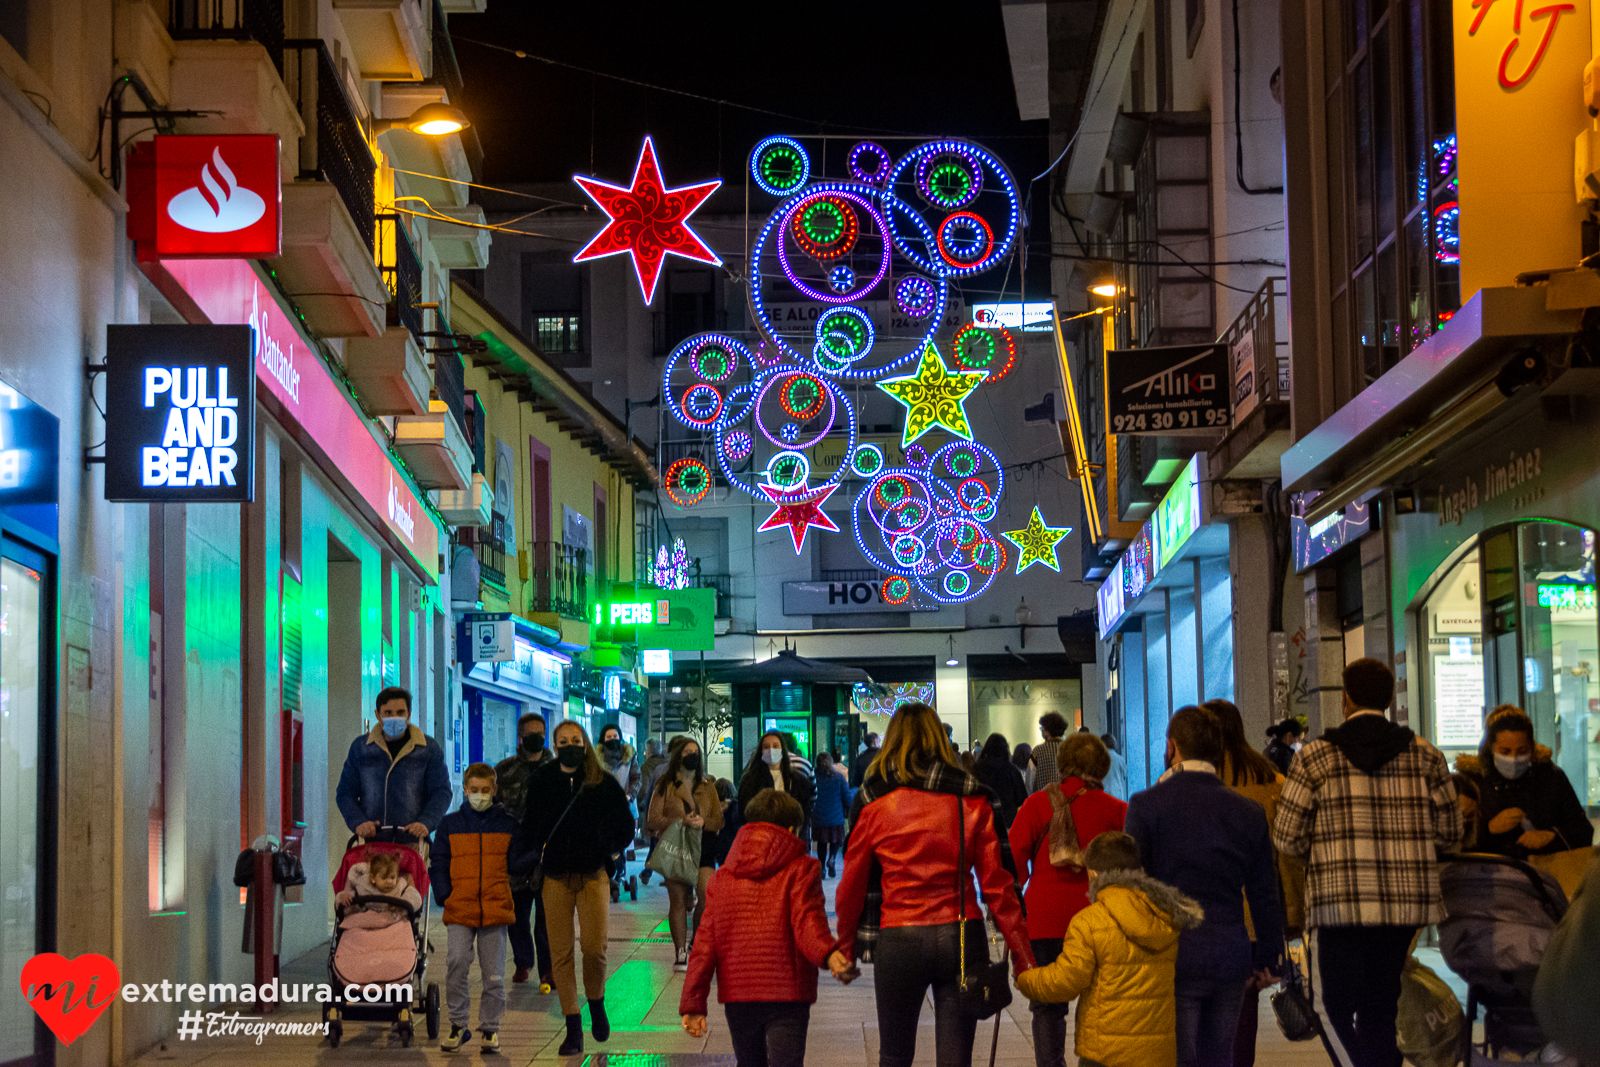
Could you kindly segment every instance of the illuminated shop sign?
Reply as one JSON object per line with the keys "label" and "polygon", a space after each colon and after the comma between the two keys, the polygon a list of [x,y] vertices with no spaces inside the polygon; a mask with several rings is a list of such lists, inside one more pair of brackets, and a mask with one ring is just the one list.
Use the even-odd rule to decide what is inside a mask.
{"label": "illuminated shop sign", "polygon": [[[1309,569],[1374,529],[1374,513],[1369,503],[1352,503],[1312,524],[1295,514],[1290,517],[1290,532],[1296,573]],[[1316,494],[1306,494],[1303,500],[1307,506]]]}
{"label": "illuminated shop sign", "polygon": [[1153,521],[1155,542],[1159,557],[1158,567],[1164,567],[1174,559],[1203,523],[1199,482],[1199,460],[1205,453],[1197,453],[1190,461],[1159,504]]}
{"label": "illuminated shop sign", "polygon": [[252,364],[252,332],[248,326],[182,325],[113,325],[107,331],[105,496],[112,501],[242,502],[253,500],[254,480],[255,381]]}
{"label": "illuminated shop sign", "polygon": [[594,643],[628,644],[673,651],[709,651],[715,647],[714,623],[716,606],[716,590],[709,588],[666,590],[647,587],[615,586],[610,596],[594,603],[590,608],[591,638]]}
{"label": "illuminated shop sign", "polygon": [[1025,303],[1011,302],[1012,303],[976,304],[972,305],[972,321],[981,326],[999,326],[1023,332],[1049,332],[1052,328],[1053,305],[1049,302],[1029,302]]}
{"label": "illuminated shop sign", "polygon": [[1124,561],[1120,557],[1109,574],[1097,591],[1097,601],[1099,632],[1099,638],[1105,639],[1125,611],[1124,572]]}
{"label": "illuminated shop sign", "polygon": [[1555,609],[1574,610],[1595,610],[1596,604],[1595,586],[1591,585],[1538,583],[1535,588],[1535,597],[1537,606]]}
{"label": "illuminated shop sign", "polygon": [[672,654],[670,650],[662,649],[645,649],[640,652],[642,672],[647,675],[656,676],[672,675],[673,671]]}
{"label": "illuminated shop sign", "polygon": [[128,232],[143,260],[179,258],[273,258],[281,254],[281,193],[280,138],[275,135],[161,135],[135,146],[129,157],[128,188]]}
{"label": "illuminated shop sign", "polygon": [[59,420],[48,411],[5,383],[0,382],[0,510],[53,538],[58,531]]}

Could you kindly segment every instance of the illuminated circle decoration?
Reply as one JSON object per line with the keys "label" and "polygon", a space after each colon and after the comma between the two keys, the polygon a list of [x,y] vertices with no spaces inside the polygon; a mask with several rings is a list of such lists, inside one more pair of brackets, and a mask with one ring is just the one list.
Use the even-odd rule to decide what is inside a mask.
{"label": "illuminated circle decoration", "polygon": [[911,592],[911,585],[905,577],[893,576],[883,582],[880,591],[881,599],[886,603],[896,605],[904,604],[909,600]]}
{"label": "illuminated circle decoration", "polygon": [[836,292],[846,292],[853,288],[856,280],[854,271],[848,266],[841,264],[837,264],[828,271],[828,285]]}
{"label": "illuminated circle decoration", "polygon": [[919,275],[907,275],[896,284],[894,295],[895,305],[901,312],[914,319],[920,319],[931,315],[936,308],[938,292],[934,284],[926,278]]}
{"label": "illuminated circle decoration", "polygon": [[994,242],[992,230],[982,217],[972,212],[962,211],[951,214],[939,226],[937,232],[937,244],[940,254],[951,267],[965,268],[983,260]]}
{"label": "illuminated circle decoration", "polygon": [[850,204],[837,196],[821,195],[807,199],[792,215],[791,236],[801,250],[816,259],[825,261],[839,258],[852,250],[860,231],[859,219]]}
{"label": "illuminated circle decoration", "polygon": [[913,445],[902,450],[907,462],[916,467],[925,467],[928,463],[928,455],[925,448],[919,445]]}
{"label": "illuminated circle decoration", "polygon": [[[1021,202],[1017,186],[998,158],[978,145],[963,141],[937,141],[922,144],[898,159],[885,181],[884,213],[890,224],[897,250],[918,269],[938,277],[956,278],[994,269],[1011,252],[1020,231]],[[903,198],[889,199],[889,194],[912,189],[926,202],[933,202],[921,186],[939,161],[949,158],[964,162],[981,175],[982,195],[970,201],[959,215],[991,219],[973,233],[952,233],[936,242],[940,247],[954,245],[953,258],[947,258],[934,242],[924,243],[902,223],[910,223],[913,230],[927,226],[919,214],[903,208]],[[977,257],[964,256],[981,237],[987,228],[990,239]],[[948,232],[949,218],[939,227]]]}
{"label": "illuminated circle decoration", "polygon": [[[788,208],[785,229],[800,250],[813,258],[825,260],[844,251],[832,252],[836,244],[845,244],[844,252],[854,247],[861,231],[860,214],[871,220],[881,240],[881,249],[872,279],[844,294],[818,289],[797,273],[789,260],[788,241],[780,237],[776,245],[780,265],[792,285],[808,298],[826,303],[846,303],[860,298],[877,286],[887,272],[891,261],[892,242],[887,235],[887,223],[869,198],[846,183],[829,183],[814,188]],[[828,243],[813,237],[805,230],[810,210],[817,202],[827,202],[840,209],[856,208],[846,212],[846,230]],[[758,257],[763,241],[759,238],[751,255]]]}
{"label": "illuminated circle decoration", "polygon": [[679,507],[688,508],[700,502],[707,495],[712,483],[710,468],[702,461],[692,457],[677,460],[669,466],[664,480],[667,494]]}
{"label": "illuminated circle decoration", "polygon": [[980,326],[975,323],[968,323],[959,328],[951,342],[955,363],[960,370],[986,373],[985,384],[992,384],[1004,378],[1015,364],[1017,349],[1015,338],[1004,326]]}
{"label": "illuminated circle decoration", "polygon": [[971,584],[970,576],[961,570],[951,570],[944,578],[942,583],[945,593],[953,597],[961,596],[967,592]]}
{"label": "illuminated circle decoration", "polygon": [[918,160],[915,173],[918,192],[931,205],[946,210],[962,208],[973,202],[982,190],[982,166],[964,145],[933,155],[927,155]]}
{"label": "illuminated circle decoration", "polygon": [[631,256],[645,304],[650,304],[664,267],[665,256],[673,255],[718,266],[723,263],[703,240],[688,227],[687,220],[722,183],[718,180],[672,189],[666,187],[659,170],[651,138],[645,138],[630,187],[613,186],[582,175],[573,179],[607,216],[607,225],[572,258],[575,263],[625,253]]}
{"label": "illuminated circle decoration", "polygon": [[685,420],[695,427],[705,428],[715,425],[723,410],[724,403],[721,394],[712,386],[704,383],[700,383],[691,387],[684,396],[683,405]]}
{"label": "illuminated circle decoration", "polygon": [[752,178],[763,191],[775,196],[788,196],[806,185],[810,178],[810,161],[805,149],[797,142],[787,137],[775,136],[761,141],[752,152],[751,159]]}
{"label": "illuminated circle decoration", "polygon": [[891,159],[887,151],[878,144],[871,142],[861,142],[852,147],[847,158],[847,166],[850,173],[857,180],[871,184],[879,182],[889,171]]}
{"label": "illuminated circle decoration", "polygon": [[851,462],[851,469],[858,475],[864,477],[871,477],[883,468],[884,460],[881,449],[876,445],[864,443],[858,446],[852,455]]}
{"label": "illuminated circle decoration", "polygon": [[736,370],[738,363],[737,356],[725,347],[712,341],[697,348],[690,357],[690,366],[695,373],[708,381],[722,382],[728,379]]}
{"label": "illuminated circle decoration", "polygon": [[801,430],[798,424],[789,421],[780,427],[778,435],[783,442],[791,445],[797,442],[800,438]]}
{"label": "illuminated circle decoration", "polygon": [[816,378],[808,374],[801,373],[788,378],[779,390],[780,401],[785,411],[793,418],[804,422],[820,414],[826,405],[829,397],[826,387]]}
{"label": "illuminated circle decoration", "polygon": [[875,331],[870,319],[865,313],[854,307],[839,307],[829,309],[819,316],[816,325],[816,336],[818,344],[827,350],[828,354],[841,363],[847,363],[865,356],[875,343]]}
{"label": "illuminated circle decoration", "polygon": [[765,471],[767,483],[781,491],[791,491],[806,484],[809,479],[810,471],[809,459],[802,453],[791,450],[777,452],[769,461]]}
{"label": "illuminated circle decoration", "polygon": [[735,430],[724,439],[722,446],[722,450],[729,460],[735,463],[741,463],[752,455],[754,443],[750,434],[743,430]]}
{"label": "illuminated circle decoration", "polygon": [[1438,262],[1449,265],[1460,263],[1460,246],[1459,225],[1460,209],[1458,201],[1451,200],[1434,208],[1433,215],[1436,243],[1435,255]]}

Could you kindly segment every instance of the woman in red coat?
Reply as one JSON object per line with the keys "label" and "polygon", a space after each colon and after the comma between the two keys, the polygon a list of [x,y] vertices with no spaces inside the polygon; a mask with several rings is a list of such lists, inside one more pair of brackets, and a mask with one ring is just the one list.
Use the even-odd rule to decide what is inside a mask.
{"label": "woman in red coat", "polygon": [[[992,792],[961,768],[934,709],[913,702],[897,709],[860,791],[835,901],[841,947],[829,960],[836,977],[850,974],[854,958],[870,947],[880,1036],[880,1067],[910,1067],[914,1059],[919,1014],[930,984],[933,990],[937,1060],[941,1067],[970,1067],[976,1023],[959,1009],[960,915],[966,913],[966,967],[970,976],[987,963],[987,942],[972,871],[1012,953],[1012,963],[1017,973],[1034,965],[1027,931],[1011,875],[1002,867]],[[881,891],[881,910],[876,923],[862,921],[870,890]],[[966,868],[957,872],[963,837]]]}
{"label": "woman in red coat", "polygon": [[[1076,913],[1088,906],[1088,875],[1082,864],[1082,852],[1099,833],[1122,830],[1128,804],[1102,791],[1101,782],[1110,767],[1110,755],[1100,739],[1089,733],[1077,733],[1060,742],[1056,761],[1063,780],[1031,795],[1020,810],[1010,832],[1010,847],[1021,877],[1027,877],[1025,897],[1032,951],[1039,967],[1051,962],[1059,955],[1067,929]],[[1066,1044],[1066,1017],[1071,1005],[1036,1002],[1031,1005],[1036,1067],[1063,1067]]]}

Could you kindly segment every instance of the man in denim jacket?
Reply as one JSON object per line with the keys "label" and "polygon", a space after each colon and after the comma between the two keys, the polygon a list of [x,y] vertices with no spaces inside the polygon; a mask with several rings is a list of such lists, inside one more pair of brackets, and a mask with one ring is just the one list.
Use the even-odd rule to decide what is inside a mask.
{"label": "man in denim jacket", "polygon": [[397,827],[416,840],[428,837],[449,808],[452,791],[442,747],[410,721],[411,693],[401,687],[389,687],[379,693],[376,703],[378,722],[370,733],[357,737],[351,744],[335,794],[339,810],[353,833],[366,841],[378,836],[380,827]]}

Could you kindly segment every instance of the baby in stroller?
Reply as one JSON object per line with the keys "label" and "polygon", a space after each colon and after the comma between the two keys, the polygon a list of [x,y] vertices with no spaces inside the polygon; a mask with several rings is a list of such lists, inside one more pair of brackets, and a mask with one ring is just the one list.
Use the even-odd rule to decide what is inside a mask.
{"label": "baby in stroller", "polygon": [[345,888],[337,894],[335,899],[341,914],[362,910],[387,917],[390,923],[406,917],[406,913],[396,905],[379,902],[368,902],[351,909],[351,905],[356,897],[380,896],[405,900],[414,909],[422,908],[422,898],[409,877],[401,871],[398,857],[392,852],[375,851],[369,850],[366,859],[353,865],[348,871]]}

